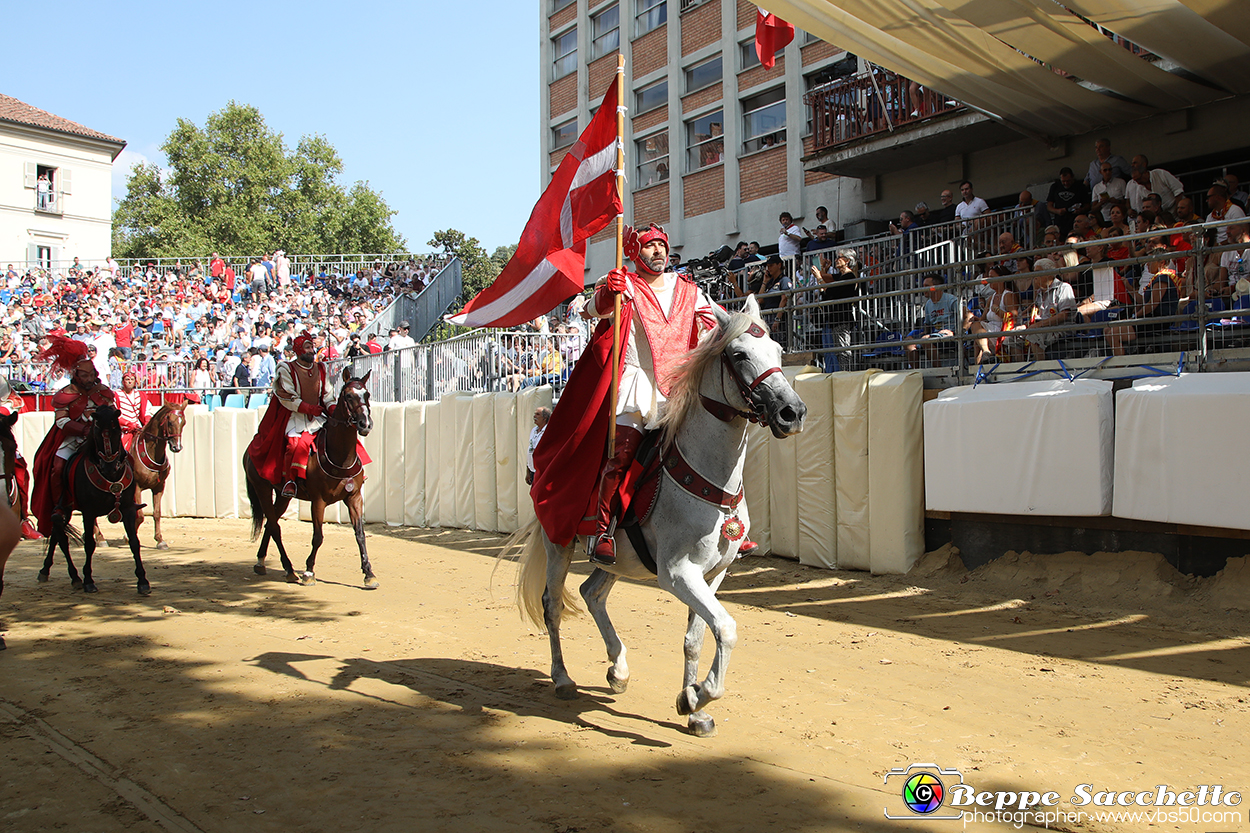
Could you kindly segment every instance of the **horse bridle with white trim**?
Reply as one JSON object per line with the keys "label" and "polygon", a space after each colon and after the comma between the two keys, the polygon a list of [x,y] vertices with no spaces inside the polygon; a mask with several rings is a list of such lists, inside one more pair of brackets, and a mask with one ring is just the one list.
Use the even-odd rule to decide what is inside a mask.
{"label": "horse bridle with white trim", "polygon": [[[774,366],[767,369],[753,380],[748,383],[734,363],[722,352],[721,359],[724,367],[735,382],[741,396],[747,404],[748,410],[744,411],[733,407],[726,402],[718,401],[702,395],[701,400],[705,409],[719,420],[728,422],[737,417],[741,417],[767,428],[771,428],[766,409],[757,400],[756,391],[763,381],[773,374],[782,372],[780,366]],[[745,334],[761,339],[767,335],[764,329],[758,324],[752,323]],[[722,394],[725,395],[724,379],[722,375]]]}

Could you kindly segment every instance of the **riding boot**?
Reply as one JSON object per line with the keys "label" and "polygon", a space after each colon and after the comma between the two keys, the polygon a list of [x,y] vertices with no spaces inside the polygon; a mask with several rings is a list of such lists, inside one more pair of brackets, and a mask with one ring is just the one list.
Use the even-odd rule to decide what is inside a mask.
{"label": "riding boot", "polygon": [[283,469],[288,472],[288,476],[281,492],[283,497],[292,498],[296,497],[297,493],[297,482],[296,472],[294,466],[294,457],[293,450],[289,439],[288,438],[286,451],[284,457],[284,462]]}
{"label": "riding boot", "polygon": [[614,565],[616,560],[613,537],[609,534],[613,506],[621,479],[628,470],[643,439],[643,433],[633,427],[617,424],[614,453],[605,464],[600,481],[597,541],[590,557],[591,562],[608,566]]}
{"label": "riding boot", "polygon": [[54,456],[50,476],[49,486],[52,505],[52,514],[54,518],[62,518],[66,515],[63,497],[63,483],[66,460],[58,456]]}

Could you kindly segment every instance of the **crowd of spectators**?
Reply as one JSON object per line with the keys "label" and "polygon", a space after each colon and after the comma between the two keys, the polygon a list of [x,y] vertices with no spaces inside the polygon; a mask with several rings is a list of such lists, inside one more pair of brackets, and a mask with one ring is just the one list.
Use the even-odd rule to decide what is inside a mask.
{"label": "crowd of spectators", "polygon": [[317,333],[321,358],[351,357],[413,344],[405,326],[380,335],[364,334],[365,327],[402,292],[415,296],[436,273],[435,267],[411,258],[404,262],[377,262],[346,275],[327,268],[293,271],[291,261],[282,250],[235,265],[214,254],[206,260],[121,267],[111,258],[97,268],[85,268],[77,258],[64,272],[37,268],[21,271],[8,263],[0,296],[0,370],[18,389],[55,390],[67,380],[47,378],[47,365],[36,358],[54,333],[85,342],[103,380],[118,388],[124,370],[136,372],[140,389],[189,388],[199,393],[228,393],[248,388],[265,388],[271,384],[277,361],[289,356],[292,339],[305,330]]}

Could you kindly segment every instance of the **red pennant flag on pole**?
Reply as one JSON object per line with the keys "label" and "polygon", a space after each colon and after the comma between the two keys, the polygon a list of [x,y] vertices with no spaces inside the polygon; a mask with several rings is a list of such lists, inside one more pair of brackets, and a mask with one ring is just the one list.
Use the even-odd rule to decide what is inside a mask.
{"label": "red pennant flag on pole", "polygon": [[622,213],[622,203],[616,187],[618,97],[615,77],[589,125],[561,162],[549,184],[532,211],[516,251],[497,279],[466,304],[461,312],[446,319],[454,324],[477,327],[507,327],[522,324],[547,313],[569,296],[582,291],[586,241]]}
{"label": "red pennant flag on pole", "polygon": [[767,69],[773,68],[775,64],[775,53],[782,49],[794,39],[795,29],[793,25],[762,9],[757,6],[757,22],[755,46],[757,54],[762,65]]}

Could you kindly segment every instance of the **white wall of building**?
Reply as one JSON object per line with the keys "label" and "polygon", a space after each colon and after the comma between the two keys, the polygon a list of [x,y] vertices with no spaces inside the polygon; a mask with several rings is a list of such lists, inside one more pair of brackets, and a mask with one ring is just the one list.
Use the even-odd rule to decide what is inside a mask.
{"label": "white wall of building", "polygon": [[[69,262],[77,256],[85,263],[103,261],[111,252],[111,186],[113,157],[120,149],[116,145],[8,123],[0,123],[0,267],[12,263],[22,271],[33,255],[34,247],[48,247],[54,260]],[[37,190],[30,175],[37,165],[54,169],[56,212],[37,211]]]}

